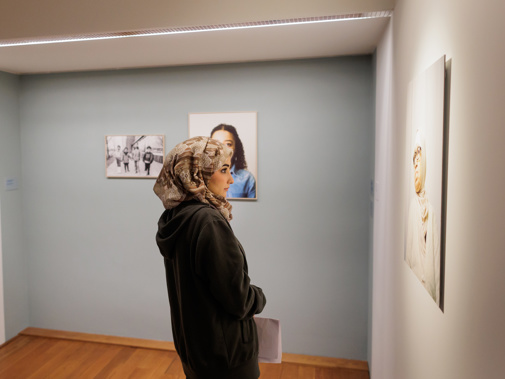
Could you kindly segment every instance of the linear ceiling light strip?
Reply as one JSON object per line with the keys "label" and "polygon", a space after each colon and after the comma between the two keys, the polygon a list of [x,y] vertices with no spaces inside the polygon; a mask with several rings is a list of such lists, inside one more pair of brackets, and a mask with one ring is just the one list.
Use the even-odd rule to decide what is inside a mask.
{"label": "linear ceiling light strip", "polygon": [[214,31],[279,26],[294,25],[330,22],[355,20],[377,18],[386,18],[391,17],[393,11],[381,11],[377,12],[370,12],[341,15],[316,17],[300,18],[254,22],[200,26],[167,28],[136,31],[129,31],[113,33],[105,33],[87,34],[59,37],[31,39],[14,39],[0,40],[0,47],[19,46],[60,43],[123,38],[133,37],[154,36]]}

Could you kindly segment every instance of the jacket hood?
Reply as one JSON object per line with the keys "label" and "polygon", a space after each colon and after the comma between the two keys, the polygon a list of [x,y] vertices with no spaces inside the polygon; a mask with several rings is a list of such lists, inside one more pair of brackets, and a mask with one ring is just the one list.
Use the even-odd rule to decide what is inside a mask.
{"label": "jacket hood", "polygon": [[175,252],[175,244],[182,231],[195,213],[202,209],[211,206],[197,201],[188,201],[182,203],[175,208],[165,210],[158,222],[158,230],[156,236],[156,241],[161,254],[167,259],[173,259]]}

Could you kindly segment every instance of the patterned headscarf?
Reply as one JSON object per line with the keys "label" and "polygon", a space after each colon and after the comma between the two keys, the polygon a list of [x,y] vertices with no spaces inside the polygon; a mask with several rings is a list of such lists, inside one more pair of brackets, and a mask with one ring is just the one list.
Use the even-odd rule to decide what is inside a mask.
{"label": "patterned headscarf", "polygon": [[161,200],[166,209],[174,208],[182,202],[194,199],[213,206],[222,213],[228,221],[232,219],[231,211],[232,207],[224,197],[213,193],[206,187],[213,173],[220,169],[233,152],[230,148],[218,141],[207,137],[194,137],[176,145],[166,157],[161,171],[157,179],[153,189],[156,194]]}

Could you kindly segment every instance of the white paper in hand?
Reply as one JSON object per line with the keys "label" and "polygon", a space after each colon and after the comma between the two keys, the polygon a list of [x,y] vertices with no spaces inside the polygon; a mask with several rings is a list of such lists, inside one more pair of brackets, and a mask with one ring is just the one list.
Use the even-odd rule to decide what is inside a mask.
{"label": "white paper in hand", "polygon": [[257,327],[259,343],[259,352],[258,361],[265,363],[281,363],[282,359],[282,349],[281,330],[280,321],[276,319],[258,317],[254,317]]}

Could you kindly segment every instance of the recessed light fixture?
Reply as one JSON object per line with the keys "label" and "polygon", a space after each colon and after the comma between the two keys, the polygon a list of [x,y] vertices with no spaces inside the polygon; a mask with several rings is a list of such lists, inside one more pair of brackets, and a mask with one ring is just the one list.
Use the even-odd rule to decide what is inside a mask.
{"label": "recessed light fixture", "polygon": [[393,11],[380,11],[378,12],[369,12],[330,16],[301,18],[253,22],[187,27],[181,27],[120,32],[114,33],[107,33],[85,34],[78,35],[28,39],[16,39],[0,40],[0,47],[6,47],[49,44],[113,39],[124,38],[158,36],[191,33],[231,30],[254,28],[273,27],[295,25],[335,22],[377,18],[386,18],[391,17]]}

